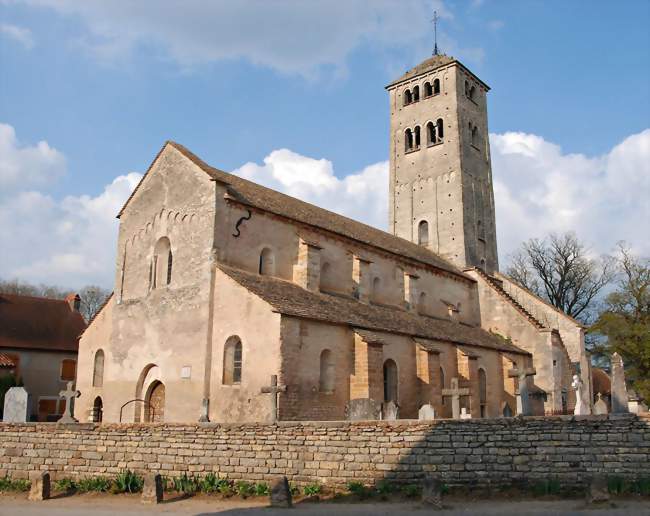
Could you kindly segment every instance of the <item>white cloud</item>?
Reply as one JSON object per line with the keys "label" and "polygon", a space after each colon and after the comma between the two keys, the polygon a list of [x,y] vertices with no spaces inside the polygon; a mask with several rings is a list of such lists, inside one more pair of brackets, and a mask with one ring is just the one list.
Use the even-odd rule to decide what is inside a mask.
{"label": "white cloud", "polygon": [[87,30],[78,42],[97,57],[111,61],[119,60],[136,48],[162,48],[164,55],[184,67],[225,60],[244,59],[254,64],[269,67],[284,73],[314,76],[324,67],[332,67],[340,73],[344,71],[346,58],[357,47],[367,44],[380,48],[428,49],[432,36],[430,19],[435,8],[442,17],[452,18],[451,13],[442,0],[403,0],[397,3],[393,0],[348,0],[344,2],[280,0],[251,0],[244,2],[206,2],[202,0],[185,0],[182,4],[175,0],[114,0],[110,2],[67,0],[21,0],[32,6],[50,8],[63,15],[81,19]]}
{"label": "white cloud", "polygon": [[34,41],[32,33],[30,29],[10,24],[1,23],[0,26],[0,34],[20,44],[25,48],[29,50],[34,46]]}

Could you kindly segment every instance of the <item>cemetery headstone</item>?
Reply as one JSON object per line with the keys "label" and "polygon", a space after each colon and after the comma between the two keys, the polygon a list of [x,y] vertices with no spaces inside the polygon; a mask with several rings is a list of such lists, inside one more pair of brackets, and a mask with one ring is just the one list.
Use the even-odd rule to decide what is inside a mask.
{"label": "cemetery headstone", "polygon": [[271,507],[284,508],[292,508],[292,496],[288,480],[286,475],[275,480],[271,486],[270,495],[270,503]]}
{"label": "cemetery headstone", "polygon": [[623,360],[620,355],[615,352],[611,358],[611,403],[612,413],[625,413],[629,412],[628,403],[628,395],[625,381]]}
{"label": "cemetery headstone", "polygon": [[532,416],[532,407],[530,403],[528,382],[527,378],[536,374],[536,370],[533,368],[525,368],[521,369],[517,367],[508,371],[508,376],[512,378],[514,377],[518,378],[517,411],[519,415],[528,416]]}
{"label": "cemetery headstone", "polygon": [[576,374],[577,375],[573,375],[573,379],[572,386],[576,392],[576,404],[574,410],[574,415],[589,415],[591,412],[589,404],[586,398],[587,394],[585,385],[580,376]]}
{"label": "cemetery headstone", "polygon": [[28,499],[34,501],[42,501],[50,498],[51,484],[50,474],[46,470],[30,475],[31,486]]}
{"label": "cemetery headstone", "polygon": [[30,396],[24,387],[11,387],[5,394],[3,418],[3,422],[11,422],[15,423],[26,422],[29,420],[31,400]]}
{"label": "cemetery headstone", "polygon": [[59,396],[66,400],[65,412],[62,416],[57,422],[60,423],[77,423],[78,421],[74,418],[73,413],[73,400],[77,398],[81,395],[80,391],[72,389],[73,383],[72,381],[68,381],[66,390],[60,391]]}
{"label": "cemetery headstone", "polygon": [[460,415],[460,419],[471,419],[472,417],[470,413],[468,413],[466,408],[464,407],[462,407]]}
{"label": "cemetery headstone", "polygon": [[597,398],[598,398],[594,405],[594,414],[597,415],[604,415],[608,414],[608,410],[607,403],[602,399],[602,395],[599,391],[599,393],[597,393]]}
{"label": "cemetery headstone", "polygon": [[452,416],[455,420],[460,418],[460,397],[465,396],[470,394],[470,390],[467,388],[459,388],[458,378],[455,377],[451,379],[451,389],[442,389],[442,397],[452,397]]}
{"label": "cemetery headstone", "polygon": [[158,504],[163,502],[163,483],[161,474],[150,473],[146,473],[144,479],[144,484],[141,498],[141,502],[145,504]]}
{"label": "cemetery headstone", "polygon": [[278,383],[277,375],[271,375],[271,385],[267,387],[263,387],[261,390],[261,393],[270,394],[271,402],[270,410],[271,414],[271,423],[275,423],[277,421],[278,405],[278,394],[282,392],[286,392],[287,388],[285,385],[279,386]]}
{"label": "cemetery headstone", "polygon": [[435,410],[433,406],[429,404],[425,404],[419,409],[418,416],[419,420],[435,420]]}
{"label": "cemetery headstone", "polygon": [[383,404],[382,411],[382,420],[397,420],[399,417],[399,408],[396,403],[391,400]]}
{"label": "cemetery headstone", "polygon": [[347,419],[351,421],[378,420],[381,418],[381,404],[372,399],[366,398],[351,399],[346,406]]}

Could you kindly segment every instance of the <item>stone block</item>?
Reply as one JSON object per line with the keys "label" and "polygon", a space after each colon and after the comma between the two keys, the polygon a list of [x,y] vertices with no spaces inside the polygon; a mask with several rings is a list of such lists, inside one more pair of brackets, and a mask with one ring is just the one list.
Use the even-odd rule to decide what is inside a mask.
{"label": "stone block", "polygon": [[292,508],[292,496],[288,480],[286,476],[276,478],[272,484],[270,494],[270,503],[271,507],[284,508]]}
{"label": "stone block", "polygon": [[51,483],[50,474],[46,471],[41,471],[30,476],[31,486],[29,496],[29,500],[36,501],[42,501],[50,498]]}
{"label": "stone block", "polygon": [[147,473],[144,478],[144,484],[141,499],[142,503],[147,504],[160,504],[163,500],[163,487],[162,476],[159,474]]}
{"label": "stone block", "polygon": [[588,486],[586,496],[586,500],[588,504],[604,503],[609,501],[610,496],[609,495],[607,481],[606,477],[602,476],[596,476],[591,479]]}
{"label": "stone block", "polygon": [[437,509],[439,510],[443,508],[442,503],[442,482],[436,478],[430,476],[426,476],[423,482],[422,497],[422,503],[431,508]]}

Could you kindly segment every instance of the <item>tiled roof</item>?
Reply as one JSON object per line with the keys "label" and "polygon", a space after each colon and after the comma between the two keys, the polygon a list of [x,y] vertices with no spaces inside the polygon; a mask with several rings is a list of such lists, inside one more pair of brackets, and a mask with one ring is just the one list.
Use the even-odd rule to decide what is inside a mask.
{"label": "tiled roof", "polygon": [[78,340],[86,325],[84,320],[80,313],[71,309],[69,304],[65,300],[61,300],[5,294],[0,294],[0,348],[15,348],[78,352]]}
{"label": "tiled roof", "polygon": [[352,326],[357,333],[361,330],[380,331],[486,348],[527,355],[528,353],[501,338],[479,328],[470,326],[454,321],[413,314],[397,308],[362,303],[352,298],[310,292],[288,281],[252,273],[220,264],[221,270],[239,284],[268,303],[281,314]]}
{"label": "tiled roof", "polygon": [[208,165],[181,145],[174,142],[167,142],[184,155],[214,179],[228,185],[228,197],[249,206],[341,235],[357,241],[433,267],[469,281],[474,281],[449,262],[432,252],[421,246],[386,232],[265,187],[232,174],[221,171]]}
{"label": "tiled roof", "polygon": [[[402,76],[391,82],[386,88],[390,88],[399,83],[416,77],[420,75],[452,63],[457,63],[464,69],[469,72],[467,68],[454,57],[443,54],[438,54],[426,59],[414,67],[405,72]],[[485,88],[489,89],[489,86],[479,79],[472,72],[472,74]]]}
{"label": "tiled roof", "polygon": [[2,353],[0,353],[0,367],[5,368],[12,368],[16,366],[16,361],[15,363],[14,359],[7,355]]}

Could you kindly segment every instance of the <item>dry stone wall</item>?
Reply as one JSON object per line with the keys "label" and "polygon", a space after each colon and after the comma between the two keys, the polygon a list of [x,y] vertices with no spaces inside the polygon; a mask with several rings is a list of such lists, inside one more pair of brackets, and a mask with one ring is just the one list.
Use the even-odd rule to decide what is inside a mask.
{"label": "dry stone wall", "polygon": [[52,423],[0,424],[0,475],[25,479],[34,470],[49,470],[54,478],[112,475],[128,468],[139,472],[154,471],[164,475],[203,474],[212,471],[229,478],[253,481],[268,481],[278,475],[286,475],[296,483],[319,482],[330,485],[340,485],[352,480],[372,483],[383,478],[398,482],[417,482],[426,474],[433,473],[450,485],[480,486],[519,485],[555,477],[565,486],[583,486],[590,476],[598,473],[630,478],[650,477],[650,414],[572,417],[568,416],[459,421],[325,422],[294,422],[275,425],[255,424],[202,425],[146,424],[58,425]]}

